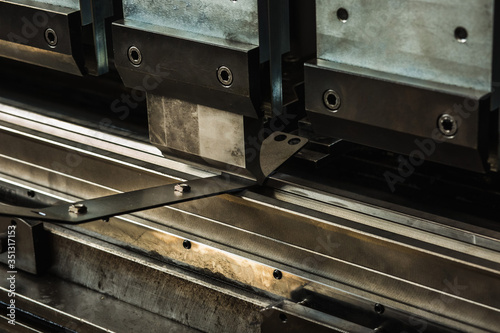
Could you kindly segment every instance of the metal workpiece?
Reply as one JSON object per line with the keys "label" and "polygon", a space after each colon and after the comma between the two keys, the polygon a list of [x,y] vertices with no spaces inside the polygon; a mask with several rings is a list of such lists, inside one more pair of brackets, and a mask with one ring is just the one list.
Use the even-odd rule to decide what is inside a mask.
{"label": "metal workpiece", "polygon": [[[92,0],[72,1],[0,1],[0,10],[2,17],[0,24],[0,56],[80,76],[87,73],[98,75],[108,72],[108,48],[107,44],[105,20],[113,16],[113,5],[111,0],[99,1]],[[87,53],[87,37],[92,40],[93,53]]]}
{"label": "metal workpiece", "polygon": [[[409,155],[418,166],[425,160],[433,161],[478,172],[485,172],[489,144],[487,127],[491,117],[491,97],[488,92],[429,82],[393,74],[316,59],[305,64],[306,109],[315,133],[336,137],[369,146]],[[441,117],[445,114],[450,115],[446,119]],[[443,126],[449,126],[448,131]]]}

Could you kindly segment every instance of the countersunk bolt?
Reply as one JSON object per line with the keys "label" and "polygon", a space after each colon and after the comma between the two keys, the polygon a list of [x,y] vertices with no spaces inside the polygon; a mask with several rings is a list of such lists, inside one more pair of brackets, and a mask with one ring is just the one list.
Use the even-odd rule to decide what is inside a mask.
{"label": "countersunk bolt", "polygon": [[70,206],[68,211],[71,213],[78,214],[83,214],[87,213],[87,208],[84,204],[78,203],[80,204],[73,204]]}
{"label": "countersunk bolt", "polygon": [[458,129],[458,125],[456,120],[452,115],[448,114],[444,114],[439,117],[438,122],[438,128],[443,135],[450,137],[454,136],[457,133]]}
{"label": "countersunk bolt", "polygon": [[185,184],[178,184],[174,186],[174,191],[180,193],[187,193],[191,191],[191,187],[187,184],[183,183]]}
{"label": "countersunk bolt", "polygon": [[341,99],[339,95],[336,91],[330,89],[326,91],[325,91],[323,95],[323,102],[324,104],[330,111],[335,112],[340,108],[341,104]]}
{"label": "countersunk bolt", "polygon": [[52,28],[49,28],[45,30],[44,35],[46,41],[51,48],[55,48],[58,42],[58,37],[56,33]]}
{"label": "countersunk bolt", "polygon": [[223,86],[228,87],[232,85],[233,81],[233,74],[231,70],[226,66],[220,66],[217,71],[217,77],[219,81]]}
{"label": "countersunk bolt", "polygon": [[128,53],[127,51],[129,61],[135,66],[139,66],[142,62],[142,54],[140,50],[135,46],[131,46],[130,48],[129,46]]}

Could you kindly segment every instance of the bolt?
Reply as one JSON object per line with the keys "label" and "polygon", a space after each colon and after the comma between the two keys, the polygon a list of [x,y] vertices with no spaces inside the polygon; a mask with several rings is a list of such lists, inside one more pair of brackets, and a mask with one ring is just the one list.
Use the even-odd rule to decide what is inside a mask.
{"label": "bolt", "polygon": [[87,213],[87,208],[84,204],[78,203],[80,204],[73,204],[70,206],[68,211],[71,213],[78,214],[83,214]]}
{"label": "bolt", "polygon": [[278,280],[281,280],[283,276],[281,271],[280,271],[276,269],[275,271],[274,269],[273,276],[274,278]]}
{"label": "bolt", "polygon": [[136,66],[139,66],[142,62],[142,54],[140,50],[135,46],[131,46],[128,50],[128,58],[131,63]]}
{"label": "bolt", "polygon": [[58,42],[58,38],[56,33],[53,29],[49,28],[45,30],[44,35],[46,41],[49,45],[50,47],[55,48]]}
{"label": "bolt", "polygon": [[185,184],[178,184],[174,186],[174,191],[180,193],[187,193],[191,191],[191,187],[187,184],[183,183]]}
{"label": "bolt", "polygon": [[183,242],[183,246],[184,248],[189,250],[190,248],[191,250],[191,246],[192,246],[190,241],[188,240],[184,240]]}
{"label": "bolt", "polygon": [[340,107],[341,103],[341,99],[337,92],[331,89],[328,90],[323,93],[323,102],[326,107],[330,110],[336,112]]}
{"label": "bolt", "polygon": [[438,128],[443,135],[450,137],[454,136],[457,132],[458,130],[458,126],[457,122],[453,116],[448,114],[442,114],[438,119]]}
{"label": "bolt", "polygon": [[374,309],[377,314],[383,314],[385,310],[385,307],[381,304],[377,303],[376,305],[375,303]]}
{"label": "bolt", "polygon": [[222,66],[218,68],[217,73],[217,77],[219,81],[223,86],[228,87],[233,83],[233,76],[232,72],[229,68],[225,66]]}
{"label": "bolt", "polygon": [[298,304],[304,306],[309,306],[309,301],[306,299],[303,300],[297,303]]}

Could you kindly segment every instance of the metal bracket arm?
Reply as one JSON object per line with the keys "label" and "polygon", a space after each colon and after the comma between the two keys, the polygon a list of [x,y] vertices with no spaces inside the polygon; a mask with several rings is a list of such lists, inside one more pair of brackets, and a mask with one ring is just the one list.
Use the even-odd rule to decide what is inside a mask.
{"label": "metal bracket arm", "polygon": [[82,201],[71,204],[62,204],[40,209],[36,209],[16,206],[0,205],[0,216],[23,218],[57,223],[78,224],[98,220],[106,220],[111,217],[163,206],[245,189],[253,185],[260,184],[277,168],[297,152],[306,144],[307,140],[290,134],[275,132],[270,135],[262,144],[259,155],[255,158],[256,170],[254,170],[255,180],[248,179],[223,173],[222,175],[207,178],[192,180],[181,184],[177,183],[123,193]]}
{"label": "metal bracket arm", "polygon": [[186,201],[244,189],[256,184],[256,182],[227,175],[221,175],[208,178],[198,179],[179,184],[172,184],[112,195],[70,204],[62,204],[40,209],[4,205],[0,207],[0,216],[6,216],[32,219],[51,222],[71,224],[78,224],[102,219],[106,220],[111,217]]}

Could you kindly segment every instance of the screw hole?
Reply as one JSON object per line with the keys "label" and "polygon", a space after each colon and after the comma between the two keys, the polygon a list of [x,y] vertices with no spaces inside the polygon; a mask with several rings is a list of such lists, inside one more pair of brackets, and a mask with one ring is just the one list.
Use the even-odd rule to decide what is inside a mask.
{"label": "screw hole", "polygon": [[462,27],[457,27],[455,30],[454,34],[457,41],[461,43],[465,43],[466,42],[468,37],[468,33],[466,29]]}
{"label": "screw hole", "polygon": [[281,271],[277,270],[274,270],[273,275],[274,278],[278,280],[282,279],[283,276]]}
{"label": "screw hole", "polygon": [[450,137],[454,136],[457,132],[458,130],[458,126],[457,122],[453,116],[448,114],[444,114],[439,117],[438,122],[438,128],[443,135]]}
{"label": "screw hole", "polygon": [[140,50],[136,47],[135,46],[131,46],[128,50],[128,56],[129,60],[133,65],[137,66],[141,64],[142,62],[142,54]]}
{"label": "screw hole", "polygon": [[48,43],[50,47],[54,48],[57,44],[58,42],[58,38],[56,33],[53,29],[49,28],[47,29],[46,29],[44,34],[46,42]]}
{"label": "screw hole", "polygon": [[292,138],[294,139],[290,139],[288,142],[289,145],[296,145],[300,143],[301,141],[301,140],[297,138]]}
{"label": "screw hole", "polygon": [[337,99],[335,95],[331,94],[330,94],[327,96],[327,100],[329,104],[333,105],[337,104]]}
{"label": "screw hole", "polygon": [[282,313],[280,313],[279,316],[279,318],[283,324],[287,323],[288,318],[287,318],[286,314]]}
{"label": "screw hole", "polygon": [[286,140],[287,136],[282,134],[278,135],[274,138],[275,141],[280,142]]}
{"label": "screw hole", "polygon": [[323,94],[323,102],[326,107],[330,110],[336,112],[339,108],[341,104],[340,96],[334,90],[330,89]]}
{"label": "screw hole", "polygon": [[223,86],[228,87],[233,83],[233,76],[232,72],[229,68],[225,66],[222,66],[218,68],[217,73],[217,77],[219,81]]}
{"label": "screw hole", "polygon": [[446,132],[447,131],[451,131],[453,127],[453,122],[451,120],[447,119],[442,121],[442,125]]}
{"label": "screw hole", "polygon": [[383,314],[385,311],[385,307],[381,304],[377,303],[376,305],[375,303],[374,309],[377,314]]}
{"label": "screw hole", "polygon": [[226,70],[222,70],[224,71],[221,71],[221,77],[223,81],[228,81],[230,76],[228,72]]}
{"label": "screw hole", "polygon": [[184,248],[189,250],[190,248],[191,250],[191,246],[192,246],[190,241],[188,240],[184,240],[183,242],[183,246]]}
{"label": "screw hole", "polygon": [[349,15],[348,11],[344,8],[341,8],[337,10],[337,18],[343,23],[347,22]]}
{"label": "screw hole", "polygon": [[33,198],[34,198],[36,194],[35,191],[31,190],[27,191],[27,193],[28,197]]}

